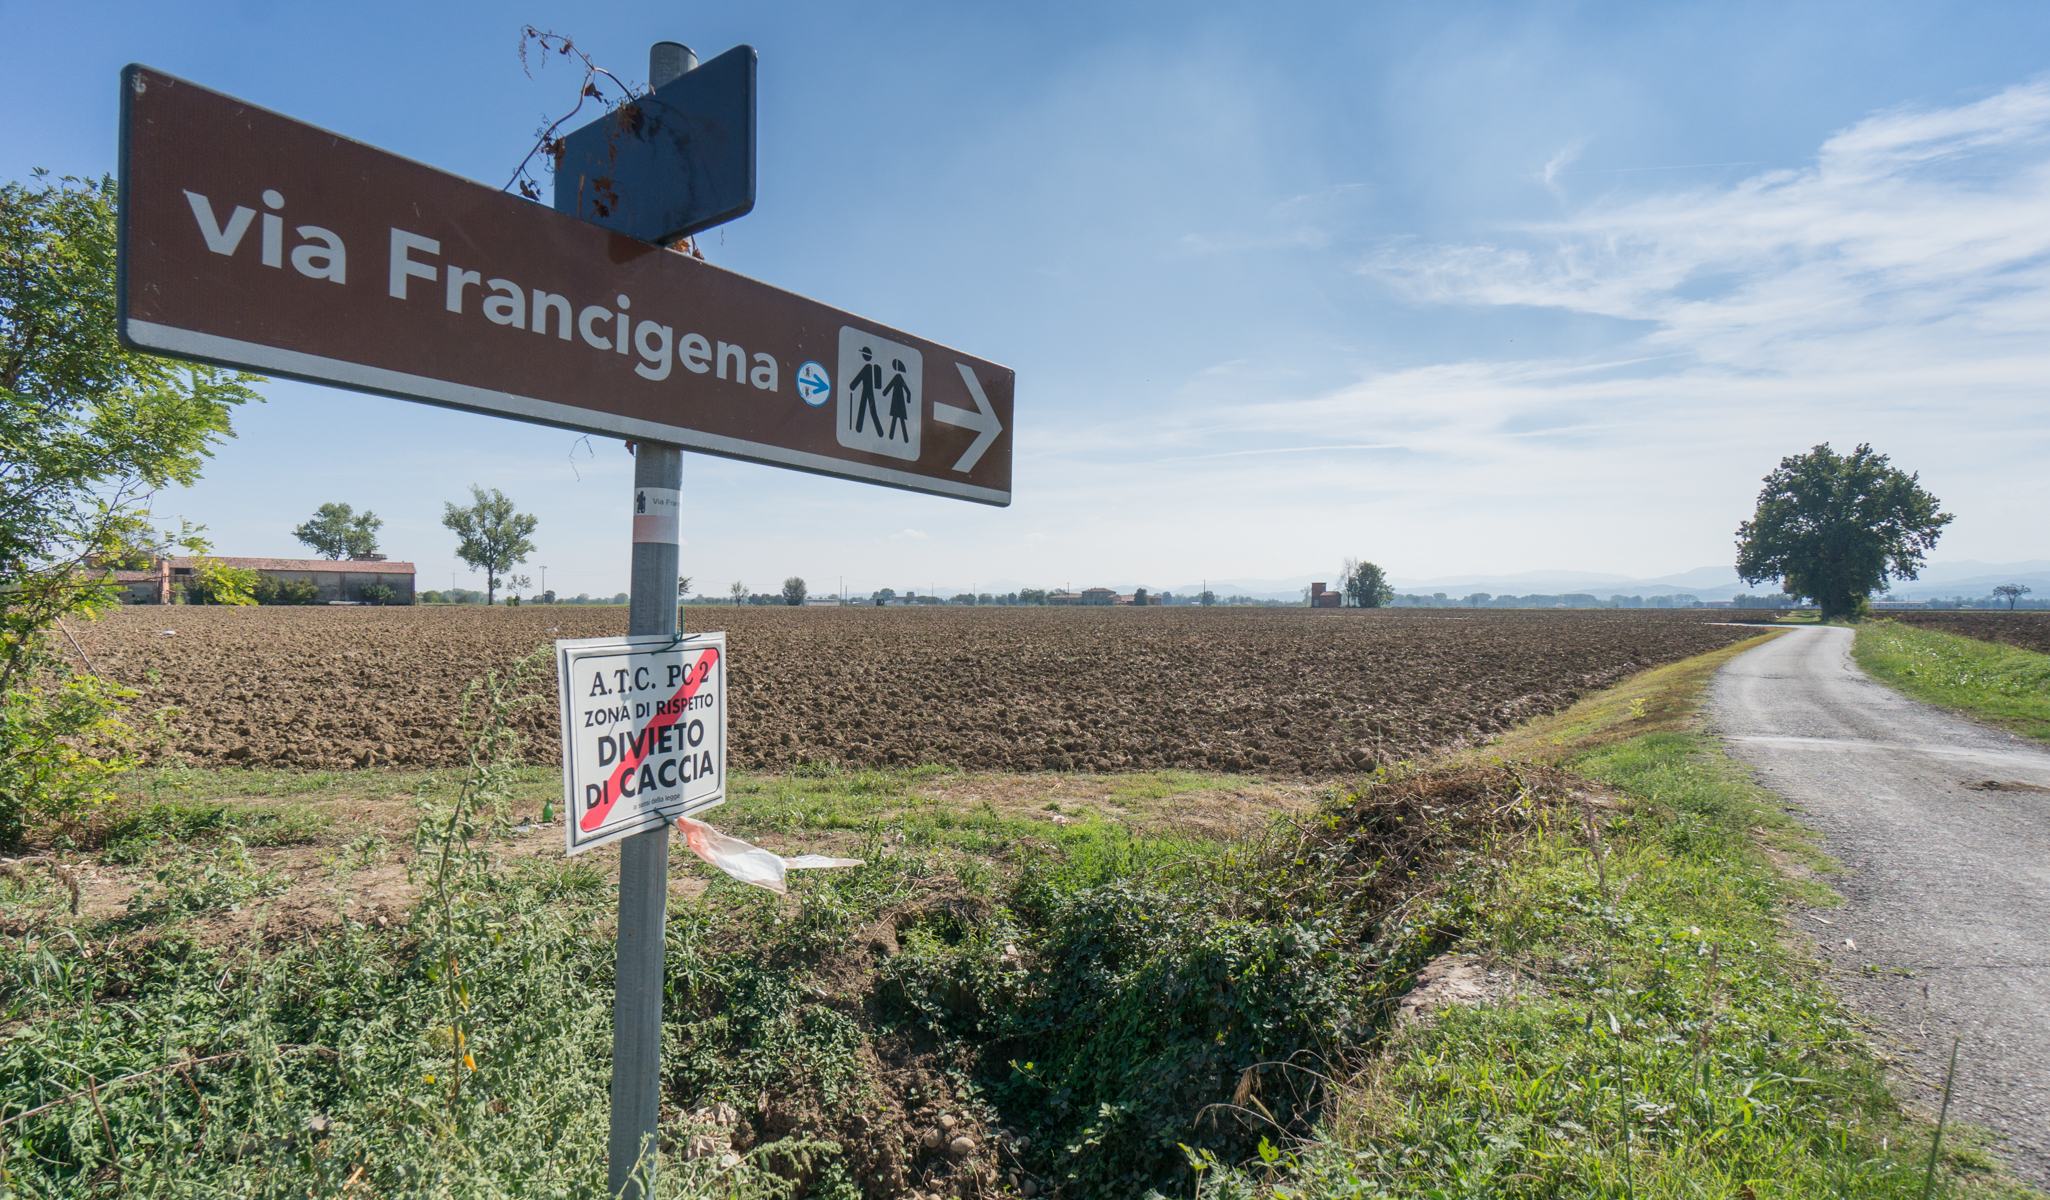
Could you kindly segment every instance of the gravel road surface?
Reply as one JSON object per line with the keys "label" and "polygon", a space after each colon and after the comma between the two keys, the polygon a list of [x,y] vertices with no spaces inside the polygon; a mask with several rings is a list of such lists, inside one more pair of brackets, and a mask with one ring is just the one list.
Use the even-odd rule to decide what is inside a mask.
{"label": "gravel road surface", "polygon": [[2001,1148],[2018,1174],[2050,1184],[2050,749],[1904,698],[1861,674],[1850,657],[1852,630],[1811,626],[1793,631],[1735,659],[1720,672],[1712,692],[1712,720],[1733,751],[1826,838],[1826,849],[1847,871],[1831,881],[1847,904],[1795,917],[1817,942],[1843,995],[1892,1034],[1912,1070],[1899,1073],[1907,1093],[1933,1110],[1953,1036],[1962,1038],[1952,1114],[2005,1136]]}

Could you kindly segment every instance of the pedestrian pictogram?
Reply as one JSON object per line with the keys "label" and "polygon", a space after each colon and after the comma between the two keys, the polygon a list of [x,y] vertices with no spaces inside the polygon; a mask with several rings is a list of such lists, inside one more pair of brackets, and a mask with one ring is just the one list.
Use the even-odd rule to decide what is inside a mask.
{"label": "pedestrian pictogram", "polygon": [[824,367],[815,361],[808,361],[801,365],[795,375],[799,396],[809,405],[816,407],[825,404],[832,396],[831,380]]}
{"label": "pedestrian pictogram", "polygon": [[838,429],[838,442],[843,447],[908,460],[919,459],[922,431],[922,354],[916,348],[845,325],[840,329]]}

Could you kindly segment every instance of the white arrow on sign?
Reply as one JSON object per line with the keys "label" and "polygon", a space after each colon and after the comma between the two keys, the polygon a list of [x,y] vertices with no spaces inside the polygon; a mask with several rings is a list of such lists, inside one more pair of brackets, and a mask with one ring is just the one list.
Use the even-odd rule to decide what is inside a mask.
{"label": "white arrow on sign", "polygon": [[937,421],[978,431],[979,435],[953,467],[958,472],[969,472],[1002,430],[1001,423],[971,369],[965,364],[956,364],[979,410],[973,411],[935,402],[933,408],[934,417]]}

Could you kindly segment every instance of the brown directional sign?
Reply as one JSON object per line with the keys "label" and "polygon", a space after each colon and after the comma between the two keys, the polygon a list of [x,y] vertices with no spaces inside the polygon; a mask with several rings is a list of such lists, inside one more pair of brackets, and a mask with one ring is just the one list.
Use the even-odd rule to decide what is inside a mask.
{"label": "brown directional sign", "polygon": [[134,348],[586,432],[678,445],[701,452],[997,505],[1011,502],[1012,370],[279,115],[133,64],[122,73],[119,333]]}

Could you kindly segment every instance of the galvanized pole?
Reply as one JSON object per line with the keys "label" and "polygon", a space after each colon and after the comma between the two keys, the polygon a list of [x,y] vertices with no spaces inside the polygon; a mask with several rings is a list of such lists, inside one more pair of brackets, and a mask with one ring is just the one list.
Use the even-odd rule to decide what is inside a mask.
{"label": "galvanized pole", "polygon": [[[664,977],[669,828],[667,824],[621,840],[610,1124],[608,1146],[608,1192],[625,1200],[643,1200],[643,1180],[651,1176],[658,1132],[661,1024]],[[679,631],[681,613],[678,605],[679,547],[673,526],[654,540],[644,541],[638,527],[632,549],[628,635],[670,635]],[[660,490],[673,495],[681,486],[681,449],[642,441],[635,449],[635,491]],[[661,42],[650,50],[650,86],[659,87],[696,66],[695,54],[677,42]]]}
{"label": "galvanized pole", "polygon": [[[669,828],[666,824],[621,840],[619,903],[616,942],[616,980],[607,1191],[634,1200],[642,1197],[640,1166],[653,1156],[658,1125],[661,1024],[664,971]],[[673,539],[633,543],[629,635],[672,634],[678,630],[679,612],[676,601],[679,548]],[[642,442],[636,447],[635,489],[680,489],[682,452],[676,447]]]}

